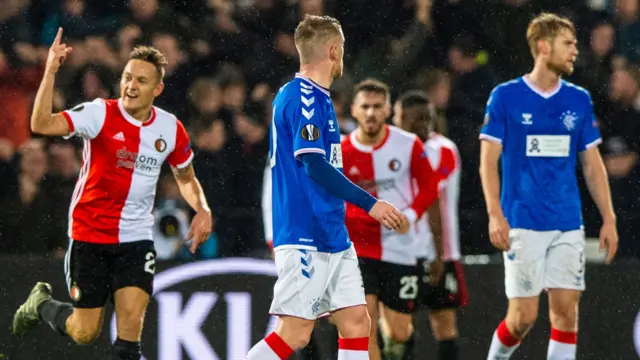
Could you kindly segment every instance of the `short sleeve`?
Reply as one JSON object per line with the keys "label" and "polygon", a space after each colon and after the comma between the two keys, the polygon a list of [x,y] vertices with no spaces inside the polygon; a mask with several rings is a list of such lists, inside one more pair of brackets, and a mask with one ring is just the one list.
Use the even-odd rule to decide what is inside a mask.
{"label": "short sleeve", "polygon": [[289,115],[293,134],[293,145],[294,155],[297,159],[301,154],[308,153],[316,153],[325,154],[324,139],[324,130],[328,121],[320,103],[325,100],[318,97],[312,92],[308,94],[301,91],[299,105],[291,108]]}
{"label": "short sleeve", "polygon": [[585,113],[585,118],[583,122],[580,134],[579,143],[579,152],[581,152],[598,145],[602,142],[601,136],[599,130],[597,120],[593,108],[593,104],[590,96],[588,96],[587,110]]}
{"label": "short sleeve", "polygon": [[167,160],[170,165],[175,168],[180,169],[187,167],[191,162],[194,156],[189,137],[181,121],[176,120],[177,124],[176,133],[176,144],[174,149],[169,155]]}
{"label": "short sleeve", "polygon": [[504,105],[502,102],[500,88],[495,88],[492,92],[488,100],[484,118],[484,122],[480,132],[480,139],[489,141],[501,144],[504,139],[506,123],[506,115],[503,109]]}
{"label": "short sleeve", "polygon": [[455,152],[448,148],[443,147],[440,152],[441,159],[436,173],[439,183],[439,190],[440,190],[447,186],[448,181],[450,177],[453,172],[458,166]]}
{"label": "short sleeve", "polygon": [[62,114],[68,122],[69,128],[69,135],[65,137],[69,138],[75,135],[87,139],[92,139],[96,138],[102,129],[105,121],[106,113],[106,105],[103,99],[96,99],[91,102],[82,103],[69,110],[62,111]]}

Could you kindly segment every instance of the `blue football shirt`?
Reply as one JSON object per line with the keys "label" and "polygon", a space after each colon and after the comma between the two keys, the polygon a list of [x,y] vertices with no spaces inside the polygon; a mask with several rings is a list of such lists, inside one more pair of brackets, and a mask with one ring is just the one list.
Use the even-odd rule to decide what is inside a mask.
{"label": "blue football shirt", "polygon": [[556,230],[567,231],[579,229],[582,225],[581,202],[577,183],[576,170],[578,154],[587,149],[596,146],[601,142],[590,95],[586,90],[567,81],[561,81],[554,91],[544,94],[534,87],[525,76],[499,85],[493,90],[488,101],[480,139],[502,143],[502,176],[501,207],[511,227],[540,231]]}
{"label": "blue football shirt", "polygon": [[345,214],[345,201],[328,192],[308,176],[300,159],[301,155],[307,153],[322,153],[331,164],[342,172],[342,155],[340,143],[340,133],[329,91],[298,73],[295,78],[280,89],[273,102],[273,116],[270,134],[270,164],[272,173],[273,219],[273,239],[274,247],[283,246],[334,253],[348,249],[351,245],[344,222]]}

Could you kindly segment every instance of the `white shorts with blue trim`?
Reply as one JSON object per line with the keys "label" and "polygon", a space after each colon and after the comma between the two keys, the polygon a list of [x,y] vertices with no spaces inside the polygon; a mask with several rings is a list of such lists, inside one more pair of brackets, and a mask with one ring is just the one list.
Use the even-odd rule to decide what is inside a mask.
{"label": "white shorts with blue trim", "polygon": [[287,315],[312,320],[328,315],[332,312],[344,308],[366,304],[362,278],[355,249],[352,245],[349,249],[336,253],[327,253],[288,247],[276,247],[275,252],[275,263],[278,275],[278,279],[274,287],[274,295],[270,310],[271,315]]}
{"label": "white shorts with blue trim", "polygon": [[585,258],[584,254],[585,242],[585,235],[582,229],[570,231],[537,231],[522,229],[512,229],[509,234],[510,250],[503,253],[505,268],[505,287],[507,298],[537,297],[545,289],[565,289],[585,291]]}

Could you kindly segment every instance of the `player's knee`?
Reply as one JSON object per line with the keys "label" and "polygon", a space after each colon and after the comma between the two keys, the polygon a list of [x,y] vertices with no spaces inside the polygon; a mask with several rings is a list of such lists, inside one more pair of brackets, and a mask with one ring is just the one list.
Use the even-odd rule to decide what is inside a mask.
{"label": "player's knee", "polygon": [[100,333],[100,328],[96,326],[97,327],[86,327],[76,328],[69,332],[69,334],[72,338],[76,344],[83,345],[90,345],[96,340]]}
{"label": "player's knee", "polygon": [[123,335],[126,338],[137,338],[139,333],[141,332],[142,324],[142,316],[129,316],[123,318],[121,322],[120,320],[117,325],[117,330],[119,335]]}
{"label": "player's knee", "polygon": [[367,312],[363,308],[363,312],[358,312],[347,322],[341,326],[340,331],[342,337],[347,338],[354,338],[369,337],[371,332],[371,321],[369,316]]}
{"label": "player's knee", "polygon": [[577,305],[569,306],[555,307],[550,310],[550,317],[551,323],[555,328],[565,330],[572,330],[576,327],[577,321]]}
{"label": "player's knee", "polygon": [[311,335],[311,331],[284,331],[280,330],[282,331],[277,331],[278,334],[291,349],[297,350],[302,349],[308,345],[310,341]]}
{"label": "player's knee", "polygon": [[411,323],[397,323],[395,324],[391,324],[389,337],[393,342],[398,343],[404,343],[408,341],[411,336],[413,332],[413,328]]}
{"label": "player's knee", "polygon": [[442,322],[438,323],[434,326],[434,322],[432,322],[432,329],[434,337],[437,341],[442,341],[452,339],[458,338],[458,331],[455,323],[451,324]]}
{"label": "player's knee", "polygon": [[533,311],[533,309],[525,308],[516,308],[514,311],[510,312],[510,318],[508,321],[509,328],[513,331],[513,335],[519,338],[523,338],[533,326],[537,318],[537,311]]}

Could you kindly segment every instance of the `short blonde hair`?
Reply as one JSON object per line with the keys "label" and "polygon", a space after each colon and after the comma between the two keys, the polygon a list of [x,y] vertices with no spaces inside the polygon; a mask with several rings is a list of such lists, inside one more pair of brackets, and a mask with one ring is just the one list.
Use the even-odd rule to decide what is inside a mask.
{"label": "short blonde hair", "polygon": [[569,30],[575,37],[576,33],[574,24],[567,18],[551,13],[542,13],[534,18],[529,24],[527,31],[527,41],[529,45],[531,53],[534,58],[539,54],[538,41],[541,40],[552,40],[563,30]]}
{"label": "short blonde hair", "polygon": [[317,61],[319,57],[319,48],[330,41],[343,36],[340,22],[336,19],[328,16],[319,16],[307,14],[297,27],[294,34],[294,40],[302,64],[306,64],[312,62]]}

